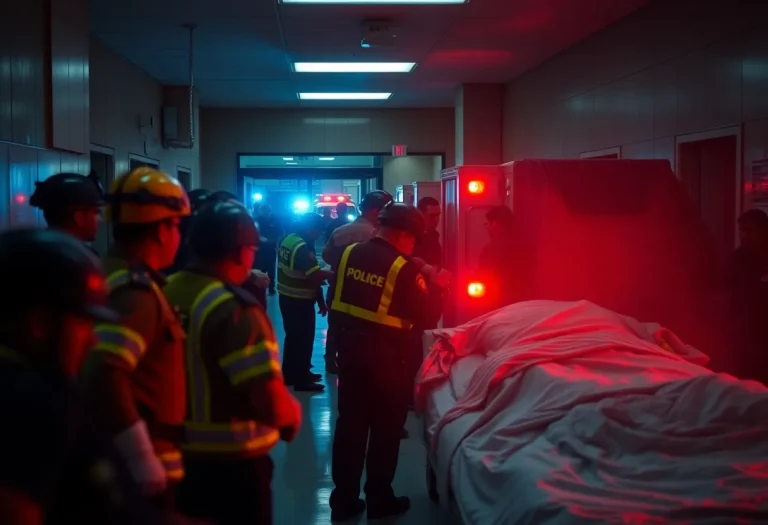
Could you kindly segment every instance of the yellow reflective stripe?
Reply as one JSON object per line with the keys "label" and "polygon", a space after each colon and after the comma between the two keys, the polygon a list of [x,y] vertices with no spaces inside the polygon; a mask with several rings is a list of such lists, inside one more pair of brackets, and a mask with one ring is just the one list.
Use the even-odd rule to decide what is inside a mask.
{"label": "yellow reflective stripe", "polygon": [[278,281],[277,286],[277,290],[281,295],[285,295],[291,297],[305,299],[315,299],[317,296],[317,290],[315,289],[292,287]]}
{"label": "yellow reflective stripe", "polygon": [[178,481],[183,479],[185,473],[182,458],[181,452],[177,451],[169,451],[158,454],[157,457],[164,467],[166,472],[167,479],[174,481]]}
{"label": "yellow reflective stripe", "polygon": [[290,266],[292,270],[295,266],[295,258],[298,251],[301,247],[306,246],[305,242],[299,238],[299,241],[292,247],[291,251]]}
{"label": "yellow reflective stripe", "polygon": [[279,434],[278,430],[259,424],[253,421],[226,423],[225,424],[189,422],[185,425],[186,438],[183,449],[188,451],[214,453],[229,453],[248,452],[265,453],[279,441]]}
{"label": "yellow reflective stripe", "polygon": [[107,283],[111,291],[118,287],[129,283],[131,279],[130,278],[130,272],[126,269],[120,269],[108,275],[107,279]]}
{"label": "yellow reflective stripe", "polygon": [[293,278],[300,279],[305,277],[305,273],[300,271],[291,269],[288,265],[282,264],[278,264],[278,268],[284,272],[288,276]]}
{"label": "yellow reflective stripe", "polygon": [[315,266],[309,269],[305,272],[304,271],[303,276],[308,276],[320,270],[320,266],[319,265],[315,265]]}
{"label": "yellow reflective stripe", "polygon": [[192,337],[188,337],[187,354],[187,371],[189,380],[191,419],[197,421],[210,421],[210,390],[208,374],[203,359],[200,344],[203,326],[209,314],[221,304],[234,296],[218,281],[212,283],[204,288],[192,304],[189,324]]}
{"label": "yellow reflective stripe", "polygon": [[399,273],[407,261],[404,257],[398,256],[388,271],[377,311],[373,311],[343,302],[341,300],[347,265],[349,257],[356,244],[352,244],[345,249],[340,261],[337,274],[343,277],[337,280],[337,284],[331,308],[336,311],[374,323],[396,328],[410,329],[413,324],[404,319],[389,315],[389,311],[394,293],[395,287]]}
{"label": "yellow reflective stripe", "polygon": [[220,359],[219,364],[227,373],[233,385],[238,385],[252,378],[271,372],[280,370],[280,366],[274,357],[277,351],[277,344],[273,341],[264,341],[255,345],[251,345],[239,350],[235,351]]}
{"label": "yellow reflective stripe", "polygon": [[119,356],[134,369],[146,351],[147,346],[143,336],[137,332],[125,326],[109,323],[101,323],[96,325],[95,330],[97,341],[93,351],[104,352]]}

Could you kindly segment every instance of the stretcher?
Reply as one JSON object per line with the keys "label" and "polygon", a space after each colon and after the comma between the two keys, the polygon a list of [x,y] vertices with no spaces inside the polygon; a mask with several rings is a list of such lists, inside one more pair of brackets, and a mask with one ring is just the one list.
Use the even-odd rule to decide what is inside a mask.
{"label": "stretcher", "polygon": [[417,411],[421,414],[428,453],[427,481],[430,494],[465,524],[493,524],[759,523],[768,523],[768,387],[710,371],[707,356],[682,342],[675,334],[656,324],[642,323],[588,302],[531,301],[506,307],[459,326],[426,332],[423,341],[426,357],[417,381]]}

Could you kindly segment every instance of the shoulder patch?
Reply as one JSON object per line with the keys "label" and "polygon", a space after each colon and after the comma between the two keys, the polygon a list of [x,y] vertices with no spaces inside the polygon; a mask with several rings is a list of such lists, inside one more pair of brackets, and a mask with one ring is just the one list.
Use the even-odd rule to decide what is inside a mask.
{"label": "shoulder patch", "polygon": [[237,301],[247,306],[257,306],[261,307],[261,303],[259,301],[252,293],[241,287],[230,284],[225,284],[226,289],[233,294]]}
{"label": "shoulder patch", "polygon": [[427,292],[428,288],[426,283],[424,277],[419,273],[416,280],[416,283],[419,289],[423,292]]}

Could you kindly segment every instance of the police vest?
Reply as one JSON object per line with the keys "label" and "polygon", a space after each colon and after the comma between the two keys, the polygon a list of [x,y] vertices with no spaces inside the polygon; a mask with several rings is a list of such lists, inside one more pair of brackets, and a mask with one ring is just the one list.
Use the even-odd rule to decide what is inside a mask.
{"label": "police vest", "polygon": [[341,257],[336,276],[336,286],[331,306],[332,310],[360,319],[380,325],[398,329],[410,329],[412,325],[411,321],[390,315],[389,310],[392,302],[399,273],[407,261],[403,256],[397,256],[386,259],[378,258],[374,259],[364,252],[366,244],[356,243],[346,248]]}
{"label": "police vest", "polygon": [[279,431],[248,418],[247,411],[243,409],[243,393],[237,390],[237,385],[265,367],[279,367],[277,360],[278,345],[271,330],[265,330],[265,338],[261,343],[234,351],[223,357],[217,355],[211,341],[203,340],[203,329],[212,312],[229,301],[236,301],[257,308],[234,287],[227,286],[221,280],[192,272],[182,271],[170,277],[165,292],[181,313],[188,335],[186,343],[186,357],[189,399],[182,448],[187,452],[209,456],[250,457],[264,455],[279,441]]}
{"label": "police vest", "polygon": [[112,258],[108,258],[105,264],[108,274],[107,281],[111,294],[128,285],[151,290],[160,308],[162,330],[153,341],[146,341],[143,336],[129,327],[113,323],[99,323],[95,326],[96,346],[91,350],[95,353],[103,352],[119,359],[125,368],[132,371],[135,398],[140,414],[147,422],[157,458],[164,464],[169,481],[179,481],[184,477],[184,471],[181,453],[176,445],[175,433],[184,420],[186,393],[186,384],[184,370],[183,343],[186,336],[174,310],[169,303],[160,286],[144,268],[131,266],[127,261]]}
{"label": "police vest", "polygon": [[314,300],[317,295],[317,288],[310,285],[308,279],[309,275],[320,269],[315,260],[315,265],[307,271],[303,271],[296,269],[296,256],[300,249],[307,246],[306,242],[297,234],[291,234],[284,239],[280,247],[278,255],[277,290],[279,294],[294,298]]}

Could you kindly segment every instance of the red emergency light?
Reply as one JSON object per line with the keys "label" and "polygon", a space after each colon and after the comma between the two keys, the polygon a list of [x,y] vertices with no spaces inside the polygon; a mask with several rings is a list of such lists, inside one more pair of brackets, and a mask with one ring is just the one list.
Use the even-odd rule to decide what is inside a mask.
{"label": "red emergency light", "polygon": [[486,292],[486,287],[484,283],[480,282],[472,282],[468,284],[467,293],[470,297],[475,298],[480,298],[484,296]]}
{"label": "red emergency light", "polygon": [[468,183],[467,188],[468,192],[475,195],[482,194],[485,190],[485,183],[480,180],[473,180]]}
{"label": "red emergency light", "polygon": [[24,204],[26,201],[26,196],[22,194],[17,194],[15,197],[15,199],[16,203],[20,204]]}
{"label": "red emergency light", "polygon": [[338,196],[337,198],[338,202],[343,202],[345,201],[345,197],[343,196]]}
{"label": "red emergency light", "polygon": [[324,196],[323,199],[326,202],[330,202],[332,200],[330,196]]}

